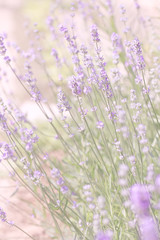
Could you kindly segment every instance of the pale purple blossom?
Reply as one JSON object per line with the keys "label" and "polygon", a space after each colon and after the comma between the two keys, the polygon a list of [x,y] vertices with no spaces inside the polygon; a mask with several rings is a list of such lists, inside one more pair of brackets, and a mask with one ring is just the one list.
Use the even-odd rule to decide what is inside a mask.
{"label": "pale purple blossom", "polygon": [[107,234],[109,233],[105,233],[101,231],[102,232],[99,232],[96,236],[95,240],[111,240],[111,237]]}
{"label": "pale purple blossom", "polygon": [[104,128],[104,123],[102,121],[98,121],[96,124],[96,126],[99,130],[100,129]]}
{"label": "pale purple blossom", "polygon": [[139,224],[141,235],[141,240],[159,240],[159,238],[157,226],[152,217],[150,216],[146,216],[144,217],[139,219]]}
{"label": "pale purple blossom", "polygon": [[150,195],[147,189],[147,186],[139,184],[136,184],[131,187],[130,196],[131,201],[134,208],[134,210],[139,216],[144,215],[148,215],[149,213],[150,199]]}

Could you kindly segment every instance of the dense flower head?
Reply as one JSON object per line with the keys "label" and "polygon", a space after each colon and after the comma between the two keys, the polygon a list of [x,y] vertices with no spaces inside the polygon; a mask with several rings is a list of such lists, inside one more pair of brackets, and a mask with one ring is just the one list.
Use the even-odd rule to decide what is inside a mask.
{"label": "dense flower head", "polygon": [[100,40],[98,30],[96,25],[92,25],[91,30],[91,32],[92,38],[94,42],[100,42]]}
{"label": "dense flower head", "polygon": [[136,61],[137,65],[137,69],[142,70],[144,70],[146,65],[144,59],[145,58],[141,55],[137,57]]}
{"label": "dense flower head", "polygon": [[143,215],[148,214],[149,210],[150,202],[150,195],[148,191],[146,186],[144,185],[138,184],[136,184],[132,186],[131,189],[130,195],[131,201],[134,207],[135,212],[139,215]]}
{"label": "dense flower head", "polygon": [[138,38],[135,38],[132,42],[132,51],[137,55],[141,55],[142,54],[142,50],[140,42]]}
{"label": "dense flower head", "polygon": [[62,90],[59,90],[57,97],[58,95],[58,102],[57,106],[58,106],[60,112],[70,111],[71,110],[71,106],[70,106],[69,102],[68,102],[66,97]]}
{"label": "dense flower head", "polygon": [[10,159],[14,161],[18,160],[17,159],[16,154],[15,156],[14,146],[11,144],[9,144],[4,142],[0,144],[0,148],[1,152],[0,157],[0,161],[3,160],[10,160]]}
{"label": "dense flower head", "polygon": [[78,96],[79,95],[83,94],[82,93],[82,87],[83,87],[82,83],[77,77],[73,76],[70,80],[69,82],[69,86],[72,91],[73,94]]}

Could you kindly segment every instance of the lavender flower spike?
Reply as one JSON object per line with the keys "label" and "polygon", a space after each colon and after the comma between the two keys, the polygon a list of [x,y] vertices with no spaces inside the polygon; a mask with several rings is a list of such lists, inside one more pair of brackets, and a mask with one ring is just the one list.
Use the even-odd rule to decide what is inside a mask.
{"label": "lavender flower spike", "polygon": [[4,222],[6,222],[7,218],[6,220],[6,213],[2,210],[4,209],[0,208],[0,219]]}
{"label": "lavender flower spike", "polygon": [[92,25],[91,30],[91,32],[92,38],[94,42],[100,42],[100,40],[98,30],[96,25]]}

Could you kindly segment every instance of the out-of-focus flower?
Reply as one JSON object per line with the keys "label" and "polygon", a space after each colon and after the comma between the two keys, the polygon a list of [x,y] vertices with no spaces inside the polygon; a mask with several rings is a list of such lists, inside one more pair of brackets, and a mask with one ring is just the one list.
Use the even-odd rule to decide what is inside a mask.
{"label": "out-of-focus flower", "polygon": [[110,236],[106,233],[102,232],[99,232],[96,237],[95,240],[111,240]]}
{"label": "out-of-focus flower", "polygon": [[150,199],[150,195],[146,188],[146,186],[140,184],[136,184],[132,186],[130,195],[131,201],[134,207],[135,212],[139,215],[148,215],[149,211]]}

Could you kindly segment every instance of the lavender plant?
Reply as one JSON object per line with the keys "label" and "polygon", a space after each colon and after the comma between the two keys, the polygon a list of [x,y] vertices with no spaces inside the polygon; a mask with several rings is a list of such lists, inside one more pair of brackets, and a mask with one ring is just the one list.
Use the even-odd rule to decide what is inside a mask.
{"label": "lavender plant", "polygon": [[[1,99],[0,117],[1,131],[0,156],[1,164],[6,164],[12,173],[12,181],[17,180],[31,193],[38,204],[39,210],[45,213],[43,221],[48,223],[48,239],[107,240],[135,239],[156,240],[160,239],[159,226],[159,204],[160,182],[159,164],[160,144],[159,139],[160,135],[159,88],[159,47],[156,32],[154,36],[154,47],[147,42],[151,36],[146,39],[130,26],[127,11],[124,5],[119,5],[119,17],[120,24],[118,24],[114,16],[115,6],[111,1],[83,1],[79,0],[70,5],[67,21],[61,24],[55,14],[58,8],[52,8],[46,22],[47,27],[38,29],[38,25],[34,23],[34,29],[26,26],[29,42],[27,50],[23,50],[17,45],[7,41],[7,35],[2,33],[0,37],[0,54],[8,70],[17,81],[17,87],[19,82],[27,93],[29,98],[33,101],[32,109],[38,108],[44,118],[43,122],[35,124],[31,122],[16,103],[13,97],[3,91]],[[133,1],[132,5],[137,13],[137,21],[145,34],[149,31],[152,20],[141,19],[142,11],[138,1]],[[19,227],[16,222],[8,221],[6,213],[0,207],[0,217],[2,221],[16,227],[32,239],[37,239]],[[80,19],[85,19],[87,31],[84,36],[78,31],[77,14]],[[44,89],[39,88],[39,70],[47,81]],[[13,57],[22,62],[22,67],[18,68]],[[60,160],[53,155],[56,149],[60,155]]]}

